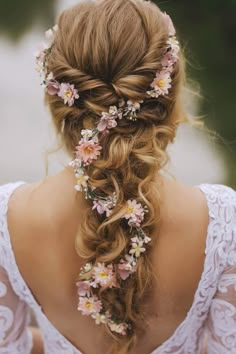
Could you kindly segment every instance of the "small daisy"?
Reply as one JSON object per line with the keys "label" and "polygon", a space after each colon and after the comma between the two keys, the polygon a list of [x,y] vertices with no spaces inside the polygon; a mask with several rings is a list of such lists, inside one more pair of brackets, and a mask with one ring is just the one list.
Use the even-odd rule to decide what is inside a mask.
{"label": "small daisy", "polygon": [[60,97],[64,100],[64,104],[68,104],[70,107],[74,105],[75,100],[79,98],[78,90],[76,89],[75,88],[74,84],[64,83],[63,82],[60,86],[60,91],[59,89],[58,96]]}
{"label": "small daisy", "polygon": [[82,312],[82,315],[90,315],[99,313],[102,309],[102,305],[101,301],[96,297],[98,296],[93,296],[89,297],[79,297],[78,310]]}
{"label": "small daisy", "polygon": [[97,158],[100,154],[100,150],[103,148],[94,140],[89,140],[89,141],[82,139],[79,143],[79,144],[76,148],[76,157],[82,161],[87,165],[91,163],[92,163],[92,161],[97,159]]}
{"label": "small daisy", "polygon": [[93,272],[95,283],[100,285],[101,286],[111,286],[109,287],[115,286],[116,281],[115,280],[115,275],[113,271],[113,265],[111,264],[107,265],[107,266],[103,263],[98,263],[97,266],[94,267]]}
{"label": "small daisy", "polygon": [[128,223],[131,226],[135,226],[139,227],[144,218],[144,209],[140,203],[139,203],[135,200],[128,200],[127,204],[126,213],[124,216],[125,219],[129,220]]}
{"label": "small daisy", "polygon": [[161,95],[167,95],[169,92],[170,87],[171,89],[171,79],[170,74],[168,71],[164,71],[164,70],[159,73],[158,71],[156,74],[156,76],[150,86],[153,87],[154,91],[155,92],[157,96],[155,97],[159,97]]}

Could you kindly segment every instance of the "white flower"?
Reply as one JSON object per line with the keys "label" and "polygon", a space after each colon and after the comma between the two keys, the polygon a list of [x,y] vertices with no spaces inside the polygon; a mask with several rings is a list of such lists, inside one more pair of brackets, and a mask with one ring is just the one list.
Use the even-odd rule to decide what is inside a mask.
{"label": "white flower", "polygon": [[148,243],[151,242],[151,238],[146,235],[145,234],[144,240],[143,240],[146,245]]}
{"label": "white flower", "polygon": [[137,259],[141,254],[142,253],[146,251],[147,250],[143,247],[144,243],[140,238],[139,240],[136,236],[135,238],[130,240],[134,241],[132,243],[132,249],[128,252],[132,255],[136,255],[135,256]]}
{"label": "white flower", "polygon": [[80,169],[80,168],[82,164],[81,160],[79,159],[75,159],[73,160],[69,163],[69,167],[70,166],[77,170]]}
{"label": "white flower", "polygon": [[105,324],[107,323],[107,319],[105,315],[104,314],[96,313],[98,314],[93,314],[92,317],[94,320],[95,318],[95,322],[97,325],[101,324]]}
{"label": "white flower", "polygon": [[167,42],[167,43],[170,48],[170,52],[173,57],[175,59],[175,63],[178,59],[178,56],[180,51],[180,47],[179,43],[175,37],[171,37]]}
{"label": "white flower", "polygon": [[58,25],[55,25],[54,27],[50,29],[45,32],[45,36],[48,42],[48,48],[51,47],[54,41],[55,37],[55,35],[58,29]]}
{"label": "white flower", "polygon": [[93,137],[93,130],[89,129],[83,129],[81,132],[81,134],[85,140],[88,140]]}

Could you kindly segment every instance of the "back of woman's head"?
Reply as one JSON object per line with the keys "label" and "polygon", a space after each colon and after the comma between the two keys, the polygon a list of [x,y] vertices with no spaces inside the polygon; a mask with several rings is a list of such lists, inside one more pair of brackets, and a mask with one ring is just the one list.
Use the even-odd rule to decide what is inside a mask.
{"label": "back of woman's head", "polygon": [[[163,58],[170,35],[170,24],[167,19],[155,4],[140,0],[101,0],[97,1],[83,1],[76,6],[63,12],[59,19],[57,32],[47,60],[48,71],[52,72],[57,82],[73,84],[79,94],[79,99],[67,106],[59,96],[46,93],[46,99],[49,105],[55,125],[68,151],[72,156],[81,137],[82,129],[94,129],[102,114],[114,106],[118,107],[121,100],[139,103],[134,120],[119,118],[108,134],[102,134],[99,141],[102,149],[96,159],[85,168],[91,189],[104,198],[116,196],[112,211],[106,214],[98,213],[88,195],[88,208],[81,227],[76,238],[76,247],[78,254],[86,259],[87,265],[79,274],[80,285],[88,285],[93,270],[110,269],[115,273],[115,266],[121,265],[127,255],[133,255],[129,252],[131,239],[137,237],[137,230],[149,236],[153,241],[142,243],[136,260],[135,271],[130,272],[129,277],[116,277],[115,284],[94,288],[97,301],[104,314],[113,321],[113,327],[105,320],[107,328],[116,339],[110,353],[129,353],[134,348],[136,337],[143,329],[145,297],[151,287],[153,275],[151,260],[151,250],[157,236],[160,217],[159,171],[164,167],[168,159],[166,148],[169,142],[173,142],[178,124],[185,119],[180,100],[180,94],[184,78],[184,65],[181,51],[171,71],[171,83],[168,87],[167,94],[147,96],[147,92],[156,75],[163,67]],[[142,228],[131,227],[127,222],[127,200],[131,203],[129,207],[133,208],[135,203],[146,207],[142,209]],[[114,331],[114,325],[127,324],[124,337],[118,330]],[[91,297],[88,288],[84,287],[84,294]]]}

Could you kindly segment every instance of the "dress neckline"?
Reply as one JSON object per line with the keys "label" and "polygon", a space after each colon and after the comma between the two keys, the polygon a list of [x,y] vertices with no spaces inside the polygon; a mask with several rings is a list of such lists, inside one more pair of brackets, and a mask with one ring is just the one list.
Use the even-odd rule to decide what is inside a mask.
{"label": "dress neckline", "polygon": [[[204,194],[208,211],[208,223],[206,239],[205,246],[205,257],[202,274],[194,295],[193,302],[184,319],[176,328],[172,335],[165,341],[151,352],[150,354],[160,354],[164,352],[173,341],[177,340],[178,335],[188,323],[192,315],[194,315],[197,301],[201,298],[201,301],[205,301],[200,294],[207,275],[208,246],[211,230],[212,221],[216,218],[212,211],[210,201],[207,194],[207,187],[210,184],[200,184],[192,187],[199,189]],[[13,183],[6,199],[5,214],[5,226],[6,238],[8,243],[11,260],[11,264],[13,265],[15,274],[15,278],[28,294],[27,294],[30,301],[30,305],[36,312],[40,311],[40,313],[57,336],[59,336],[61,340],[65,341],[68,346],[72,348],[74,352],[73,354],[84,354],[76,347],[56,328],[43,311],[42,306],[38,302],[21,274],[17,264],[12,245],[8,225],[8,208],[10,199],[14,192],[20,187],[27,184],[24,182],[18,182],[14,184]],[[12,286],[15,292],[19,295],[17,284],[14,282]]]}

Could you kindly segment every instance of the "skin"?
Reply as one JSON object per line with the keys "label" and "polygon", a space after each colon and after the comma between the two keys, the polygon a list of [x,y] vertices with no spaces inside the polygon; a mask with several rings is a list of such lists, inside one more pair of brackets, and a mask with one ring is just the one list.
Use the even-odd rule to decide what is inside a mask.
{"label": "skin", "polygon": [[[12,244],[18,266],[22,275],[37,301],[48,318],[61,333],[82,352],[86,354],[104,354],[111,344],[113,339],[107,334],[102,326],[97,326],[91,318],[82,315],[77,311],[76,278],[80,268],[84,263],[83,259],[78,256],[74,248],[74,243],[77,229],[81,221],[85,204],[83,194],[74,191],[75,179],[73,172],[69,167],[60,173],[37,184],[23,186],[17,189],[11,198],[9,205],[8,220]],[[187,186],[180,183],[160,176],[163,181],[161,189],[162,196],[161,215],[161,221],[158,239],[152,250],[152,260],[156,277],[147,302],[147,314],[148,322],[142,336],[139,336],[135,354],[148,354],[172,335],[174,331],[184,319],[191,306],[203,269],[205,244],[208,224],[208,208],[204,194],[197,188]],[[33,328],[34,341],[35,345],[32,354],[43,354],[43,349],[40,331]]]}

